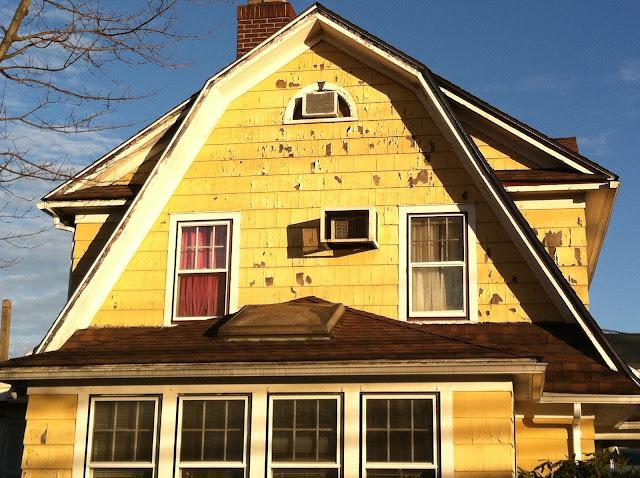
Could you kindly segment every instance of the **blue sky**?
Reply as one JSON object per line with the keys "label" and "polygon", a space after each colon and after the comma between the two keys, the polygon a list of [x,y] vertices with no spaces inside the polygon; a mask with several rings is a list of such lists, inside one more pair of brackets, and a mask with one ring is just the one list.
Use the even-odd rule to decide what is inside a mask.
{"label": "blue sky", "polygon": [[[640,4],[636,1],[605,2],[564,0],[541,0],[533,2],[481,1],[437,1],[326,0],[323,5],[427,65],[431,70],[551,137],[577,136],[582,153],[620,176],[622,184],[590,294],[592,314],[603,328],[625,331],[640,331],[640,310],[635,303],[635,294],[640,292],[640,259],[635,247],[640,233],[640,196],[635,192],[640,181],[640,168],[637,163],[640,145]],[[63,155],[69,164],[86,165],[200,88],[206,79],[235,59],[236,5],[243,2],[222,2],[186,9],[183,17],[186,28],[197,31],[214,30],[210,36],[181,43],[175,54],[178,62],[193,62],[188,68],[165,70],[149,67],[118,67],[113,73],[129,82],[138,93],[159,90],[153,97],[132,104],[119,106],[113,121],[138,123],[136,127],[105,131],[85,136],[29,135],[29,145],[33,154],[45,158]],[[0,254],[17,254],[24,259],[11,269],[0,270],[0,295],[14,301],[11,355],[21,355],[38,343],[65,302],[72,234],[52,228],[37,238],[44,244],[32,249],[9,250],[0,245]],[[22,195],[40,197],[55,186],[28,181],[19,185]],[[51,226],[51,219],[34,211],[21,227],[34,228]],[[311,4],[304,1],[292,0],[295,11],[301,12]],[[11,0],[0,0],[0,12],[10,9]],[[75,81],[83,81],[83,72],[75,72]]]}

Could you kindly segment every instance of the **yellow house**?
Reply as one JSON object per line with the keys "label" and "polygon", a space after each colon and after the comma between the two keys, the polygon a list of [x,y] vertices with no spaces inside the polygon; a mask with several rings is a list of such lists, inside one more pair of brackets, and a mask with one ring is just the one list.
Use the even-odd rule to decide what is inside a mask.
{"label": "yellow house", "polygon": [[590,286],[618,187],[617,176],[579,154],[574,138],[551,139],[434,74],[425,66],[316,3],[297,17],[289,3],[263,0],[238,7],[238,60],[208,80],[200,91],[45,197],[41,206],[61,226],[75,231],[70,299],[33,355],[2,363],[0,379],[28,398],[22,477],[349,478],[515,477],[518,466],[529,470],[545,459],[582,458],[595,451],[597,441],[615,435],[640,404],[638,381],[608,342],[588,310]]}

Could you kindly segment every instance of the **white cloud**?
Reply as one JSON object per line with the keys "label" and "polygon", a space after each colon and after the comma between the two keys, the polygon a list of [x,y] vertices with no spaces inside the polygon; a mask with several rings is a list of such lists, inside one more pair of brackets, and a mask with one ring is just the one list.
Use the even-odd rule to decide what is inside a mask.
{"label": "white cloud", "polygon": [[619,68],[619,77],[623,82],[628,83],[636,83],[640,82],[640,60],[628,60]]}
{"label": "white cloud", "polygon": [[608,151],[608,138],[612,132],[609,131],[604,131],[595,136],[591,137],[578,137],[578,143],[580,146],[581,152],[584,152],[587,156],[592,155],[605,155]]}
{"label": "white cloud", "polygon": [[516,81],[513,87],[516,91],[537,92],[564,94],[568,93],[571,87],[572,83],[571,81],[554,74],[540,74],[536,75],[523,77]]}
{"label": "white cloud", "polygon": [[30,159],[38,161],[64,161],[68,165],[76,165],[80,166],[89,164],[97,159],[121,142],[113,130],[108,130],[96,132],[77,134],[68,134],[34,128],[23,125],[16,125],[10,128],[9,136],[14,139],[18,150],[27,151]]}

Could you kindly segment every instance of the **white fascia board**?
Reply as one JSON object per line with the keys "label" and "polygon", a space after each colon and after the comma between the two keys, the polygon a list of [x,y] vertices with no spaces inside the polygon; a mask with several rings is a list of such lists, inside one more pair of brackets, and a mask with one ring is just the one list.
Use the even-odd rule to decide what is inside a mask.
{"label": "white fascia board", "polygon": [[635,433],[594,433],[594,440],[640,440],[640,431]]}
{"label": "white fascia board", "polygon": [[550,393],[544,393],[540,400],[541,403],[574,404],[572,403],[595,404],[640,404],[640,394],[636,395],[615,395],[593,394]]}
{"label": "white fascia board", "polygon": [[44,199],[63,191],[78,189],[73,187],[76,182],[80,181],[83,176],[100,167],[103,163],[117,161],[127,149],[131,145],[138,141],[141,138],[149,134],[153,134],[155,130],[159,127],[169,118],[180,110],[189,102],[190,98],[178,105],[124,142],[76,174],[70,179],[48,193]]}
{"label": "white fascia board", "polygon": [[578,183],[562,184],[540,185],[528,185],[504,186],[508,193],[536,192],[555,192],[578,191],[585,191],[603,189],[609,189],[611,184],[616,182],[610,183]]}
{"label": "white fascia board", "polygon": [[[171,143],[164,152],[153,173],[113,236],[117,238],[113,248],[110,240],[104,250],[110,250],[109,257],[104,260],[109,267],[99,267],[105,254],[101,254],[37,350],[39,352],[58,349],[76,329],[87,326],[160,211],[158,198],[143,198],[147,185],[167,194],[172,193],[186,171],[197,151],[180,155],[176,152],[172,168],[164,168],[167,152],[174,150]],[[426,80],[421,67],[379,47],[374,40],[369,40],[365,46],[368,53],[378,57],[413,76],[424,94],[419,96],[428,111],[437,111],[437,116],[447,127],[442,129],[444,134],[448,133],[468,161],[462,161],[464,167],[484,192],[486,201],[493,205],[498,218],[502,218],[503,225],[534,270],[538,269],[542,285],[561,312],[566,308],[571,316],[579,323],[607,364],[614,371],[618,370],[613,361],[602,347],[584,321],[580,314],[544,262],[508,208],[505,201],[511,201],[506,195],[500,194],[488,177],[488,171],[481,168],[469,145],[444,108],[444,98],[438,97]],[[350,29],[345,28],[319,12],[300,17],[268,40],[256,52],[240,59],[209,80],[182,125],[188,125],[187,131],[193,131],[194,110],[215,111],[209,133],[230,101],[246,90],[249,83],[255,84],[268,75],[261,75],[255,82],[256,69],[274,71],[308,48],[304,41],[287,50],[284,44],[302,40],[318,19],[356,44],[369,35],[361,31],[359,37]],[[122,227],[130,220],[135,222],[134,215],[140,221],[133,232],[125,235],[126,228]],[[219,98],[214,107],[208,101],[208,90],[215,90]],[[200,138],[191,133],[192,141],[201,147],[208,134]],[[155,188],[164,182],[175,183],[172,188]],[[75,312],[73,320],[59,320],[70,312]],[[273,41],[283,30],[287,32],[279,43]],[[61,321],[65,332],[53,334]],[[179,144],[185,145],[184,136],[178,132],[174,138],[181,137]],[[169,171],[175,177],[160,180]],[[197,107],[202,97],[207,106]],[[101,276],[92,278],[95,269]],[[127,244],[123,238],[132,236]],[[188,144],[180,149],[189,149]],[[74,309],[69,307],[78,302]]]}
{"label": "white fascia board", "polygon": [[[167,194],[167,200],[173,192],[213,127],[221,116],[226,106],[224,99],[218,91],[207,84],[202,90],[188,117],[167,147],[147,181],[96,260],[36,350],[39,353],[59,349],[77,329],[88,327],[111,289],[134,254],[166,203],[155,195],[145,194],[148,189]],[[195,115],[200,108],[205,109],[211,115]],[[169,162],[169,167],[165,166],[169,158],[174,156],[174,160]],[[133,227],[126,227],[131,222]]]}
{"label": "white fascia board", "polygon": [[[378,47],[373,41],[366,44],[367,51],[381,58],[412,75],[421,87],[419,96],[428,112],[436,110],[440,119],[447,125],[442,129],[443,133],[450,132],[456,144],[462,148],[462,155],[470,160],[461,162],[472,178],[477,179],[476,183],[483,186],[479,189],[488,193],[485,197],[489,203],[495,205],[502,214],[497,214],[498,218],[506,218],[509,227],[504,227],[518,248],[528,260],[529,265],[541,272],[544,279],[541,283],[556,306],[562,312],[566,308],[572,318],[576,320],[610,368],[614,371],[618,370],[610,356],[603,348],[586,324],[570,299],[563,290],[536,250],[518,222],[511,213],[505,202],[512,200],[504,195],[499,193],[489,179],[487,171],[482,169],[476,161],[475,156],[466,141],[451,121],[440,100],[426,81],[421,68],[417,65],[413,65],[391,53]],[[350,38],[354,42],[359,43],[359,38],[350,30],[343,27],[328,19],[322,18],[323,22],[331,26],[333,30],[339,32],[342,36]],[[576,164],[575,167],[586,173],[592,173]],[[432,84],[437,88],[436,82]]]}
{"label": "white fascia board", "polygon": [[37,203],[37,207],[40,209],[53,214],[52,209],[61,208],[76,208],[81,207],[85,208],[106,207],[114,207],[126,205],[129,200],[125,199],[113,199],[109,200],[79,200],[75,201],[71,200],[67,201],[46,201]]}
{"label": "white fascia board", "polygon": [[546,373],[547,363],[539,363],[532,359],[501,360],[497,359],[479,360],[408,361],[377,361],[315,362],[285,362],[275,363],[253,362],[231,363],[139,364],[129,364],[59,367],[5,367],[0,370],[0,380],[7,381],[32,380],[79,379],[79,380],[113,378],[119,379],[140,378],[203,378],[207,377],[326,376],[368,376],[385,375],[404,376],[427,375],[466,376],[527,375],[540,375]]}
{"label": "white fascia board", "polygon": [[462,147],[463,155],[470,161],[462,161],[463,165],[472,178],[476,178],[476,184],[483,186],[479,189],[488,193],[484,195],[488,203],[494,206],[492,209],[503,225],[516,246],[532,269],[553,302],[562,314],[566,316],[565,309],[573,319],[577,321],[606,363],[613,371],[618,371],[618,369],[610,356],[603,348],[587,325],[571,300],[545,263],[532,242],[522,229],[522,225],[518,222],[508,207],[506,201],[513,201],[505,195],[500,193],[489,179],[487,170],[482,169],[476,160],[470,146],[452,122],[444,107],[426,81],[421,73],[419,79],[432,107],[436,108],[441,119],[447,124],[448,128],[443,130],[443,134],[450,133],[455,139],[455,145]]}
{"label": "white fascia board", "polygon": [[534,138],[519,131],[488,112],[472,104],[445,87],[440,87],[446,96],[493,123],[546,153],[579,171],[588,174],[594,173],[567,157],[550,148],[538,141]]}
{"label": "white fascia board", "polygon": [[[141,190],[100,254],[34,353],[56,350],[77,330],[88,326],[164,207],[230,102],[247,90],[295,58],[309,47],[304,40],[313,26],[313,18],[308,18],[306,22],[297,22],[296,27],[281,43],[273,44],[240,62],[233,63],[239,67],[232,70],[228,68],[207,81],[187,116],[167,147]],[[145,192],[146,191],[159,191],[163,198]],[[128,223],[133,223],[133,227],[127,227]]]}

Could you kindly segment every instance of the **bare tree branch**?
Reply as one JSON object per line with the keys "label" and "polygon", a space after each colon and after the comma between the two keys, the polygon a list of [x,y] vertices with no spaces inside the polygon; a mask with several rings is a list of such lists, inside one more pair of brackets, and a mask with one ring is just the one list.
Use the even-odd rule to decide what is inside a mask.
{"label": "bare tree branch", "polygon": [[[98,132],[108,129],[132,125],[105,121],[108,114],[114,112],[113,105],[145,98],[154,92],[133,92],[128,83],[113,75],[119,65],[134,65],[149,64],[164,68],[175,68],[187,65],[174,60],[175,46],[181,40],[205,35],[211,32],[188,32],[182,28],[178,10],[183,4],[206,5],[215,2],[232,0],[129,0],[125,3],[108,0],[19,0],[13,15],[0,20],[0,135],[0,221],[10,227],[9,232],[0,234],[0,246],[25,247],[38,231],[20,232],[22,228],[11,229],[17,222],[26,218],[27,212],[11,208],[12,200],[23,199],[15,190],[19,181],[30,179],[57,181],[69,178],[73,173],[63,156],[54,159],[38,157],[29,149],[28,132],[66,135]],[[13,265],[16,261],[0,251],[0,269]],[[89,81],[68,81],[73,74]]]}

